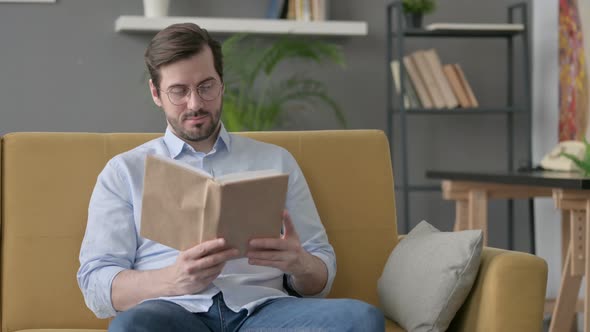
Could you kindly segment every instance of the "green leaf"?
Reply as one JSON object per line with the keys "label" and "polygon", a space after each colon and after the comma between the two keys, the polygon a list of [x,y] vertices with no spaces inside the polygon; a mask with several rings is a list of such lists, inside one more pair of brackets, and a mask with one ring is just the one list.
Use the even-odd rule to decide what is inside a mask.
{"label": "green leaf", "polygon": [[425,13],[423,14],[429,13],[435,10],[436,6],[435,0],[402,0],[403,9],[405,13]]}
{"label": "green leaf", "polygon": [[584,175],[589,175],[590,173],[590,162],[587,161],[589,160],[581,160],[574,155],[569,153],[563,152],[559,154],[573,161],[579,168],[581,170],[584,172]]}
{"label": "green leaf", "polygon": [[584,160],[585,162],[590,164],[590,145],[587,141],[585,137],[583,138],[583,142],[585,146]]}
{"label": "green leaf", "polygon": [[330,62],[344,67],[345,63],[341,48],[337,45],[320,40],[284,37],[269,44],[258,38],[253,38],[244,34],[239,34],[226,39],[223,44],[225,67],[224,80],[226,87],[224,97],[223,120],[229,130],[262,130],[272,129],[280,124],[288,104],[297,102],[304,103],[314,103],[319,102],[333,111],[338,121],[342,126],[346,126],[346,121],[342,111],[336,102],[329,96],[323,83],[295,73],[286,79],[279,80],[274,73],[280,64],[295,60],[319,64]]}
{"label": "green leaf", "polygon": [[280,93],[277,93],[278,98],[276,103],[285,104],[294,100],[312,102],[316,102],[318,101],[327,106],[333,111],[339,123],[344,127],[346,127],[346,121],[344,115],[336,102],[327,94],[325,85],[321,82],[303,77],[292,77],[281,86],[282,90]]}

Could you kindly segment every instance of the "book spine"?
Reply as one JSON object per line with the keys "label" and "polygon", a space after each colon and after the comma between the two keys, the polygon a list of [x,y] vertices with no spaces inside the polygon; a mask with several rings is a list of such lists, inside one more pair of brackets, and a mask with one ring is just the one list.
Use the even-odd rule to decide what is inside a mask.
{"label": "book spine", "polygon": [[413,59],[416,65],[417,71],[422,79],[423,82],[435,108],[445,108],[446,106],[440,90],[431,71],[423,51],[416,51],[410,55]]}
{"label": "book spine", "polygon": [[310,0],[311,4],[311,20],[314,21],[321,21],[321,20],[319,16],[319,0]]}
{"label": "book spine", "polygon": [[[397,60],[393,60],[390,64],[392,73],[392,76],[396,93],[394,94],[399,98],[401,98],[400,71],[399,63]],[[404,94],[403,99],[404,107],[409,109],[410,105],[409,99],[407,94]]]}
{"label": "book spine", "polygon": [[453,93],[448,81],[443,71],[442,65],[439,57],[435,49],[429,49],[424,53],[434,77],[437,84],[440,90],[445,103],[448,109],[452,109],[458,107],[458,101]]}
{"label": "book spine", "polygon": [[403,59],[404,65],[409,76],[417,93],[421,103],[424,108],[432,108],[433,106],[431,99],[426,89],[425,85],[417,71],[416,67],[413,60],[410,56],[404,56]]}
{"label": "book spine", "polygon": [[479,107],[479,104],[474,94],[470,85],[467,80],[463,71],[459,64],[454,64],[453,67],[454,67],[459,78],[462,84],[463,89],[465,90],[467,95],[470,102],[471,107]]}
{"label": "book spine", "polygon": [[203,212],[203,216],[201,218],[201,238],[199,239],[199,243],[213,239],[218,238],[219,225],[221,220],[222,206],[222,186],[213,180],[209,179],[206,183],[206,193]]}
{"label": "book spine", "polygon": [[444,65],[443,70],[448,80],[455,95],[459,102],[460,107],[467,108],[471,105],[465,91],[464,90],[455,70],[451,64],[446,64],[448,65]]}
{"label": "book spine", "polygon": [[407,74],[403,76],[405,86],[406,94],[407,95],[410,102],[410,107],[415,108],[421,108],[423,107],[417,95],[415,88],[408,75]]}
{"label": "book spine", "polygon": [[312,17],[311,6],[311,0],[302,0],[302,15],[301,20],[306,21],[311,21]]}
{"label": "book spine", "polygon": [[279,19],[283,8],[283,4],[284,0],[271,0],[268,6],[267,13],[266,17],[270,19]]}
{"label": "book spine", "polygon": [[296,11],[297,1],[299,0],[287,0],[288,4],[287,19],[294,20],[296,19]]}
{"label": "book spine", "polygon": [[318,9],[319,7],[319,14],[318,14],[320,22],[321,21],[326,21],[328,18],[329,0],[318,0],[319,2]]}

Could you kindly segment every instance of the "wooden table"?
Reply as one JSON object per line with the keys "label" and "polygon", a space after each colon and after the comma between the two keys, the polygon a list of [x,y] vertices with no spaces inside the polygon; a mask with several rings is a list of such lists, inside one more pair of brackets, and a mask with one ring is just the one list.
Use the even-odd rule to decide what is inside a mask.
{"label": "wooden table", "polygon": [[[550,332],[570,331],[575,318],[578,296],[583,275],[590,276],[590,178],[574,173],[533,171],[527,172],[465,172],[443,171],[426,171],[427,178],[442,180],[443,199],[456,201],[456,209],[455,230],[474,229],[482,229],[484,234],[484,244],[487,244],[487,209],[489,199],[522,199],[538,197],[553,197],[556,207],[562,211],[562,277],[557,299],[551,309],[552,315]],[[590,332],[590,285],[587,277],[583,303],[584,323],[584,332]]]}

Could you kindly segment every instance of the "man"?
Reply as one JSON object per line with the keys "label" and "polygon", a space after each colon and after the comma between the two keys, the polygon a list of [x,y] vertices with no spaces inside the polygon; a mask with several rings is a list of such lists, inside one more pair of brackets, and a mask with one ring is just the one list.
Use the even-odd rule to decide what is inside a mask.
{"label": "man", "polygon": [[[110,331],[192,331],[275,330],[368,331],[384,329],[384,320],[379,310],[361,301],[342,299],[317,299],[329,293],[336,271],[335,256],[319,217],[302,173],[292,156],[285,149],[227,133],[220,121],[224,86],[221,47],[206,31],[193,24],[177,24],[164,29],[153,38],[145,54],[145,59],[151,78],[149,84],[152,98],[165,114],[167,122],[166,135],[112,158],[100,174],[90,202],[88,223],[80,254],[81,265],[77,277],[87,305],[99,317],[116,316],[109,326]],[[246,258],[238,258],[237,249],[228,247],[222,238],[204,242],[182,253],[139,236],[141,203],[145,157],[151,154],[176,159],[218,175],[240,171],[273,168],[289,174],[289,186],[283,219],[284,231],[280,238],[251,239]],[[303,297],[287,296],[288,291]]]}

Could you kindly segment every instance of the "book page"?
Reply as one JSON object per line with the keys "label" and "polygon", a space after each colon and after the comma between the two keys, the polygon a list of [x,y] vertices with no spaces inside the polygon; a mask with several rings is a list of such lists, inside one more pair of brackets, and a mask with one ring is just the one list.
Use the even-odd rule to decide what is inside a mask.
{"label": "book page", "polygon": [[269,169],[268,170],[246,171],[227,174],[215,178],[215,181],[221,184],[226,184],[246,180],[263,178],[277,176],[283,174],[279,170]]}
{"label": "book page", "polygon": [[216,220],[210,221],[205,218],[205,213],[208,209],[207,200],[209,196],[209,184],[213,184],[211,176],[202,171],[180,162],[168,158],[156,157],[149,154],[146,159],[143,191],[142,196],[142,205],[140,231],[141,236],[179,250],[185,250],[205,240],[214,238],[216,233]]}
{"label": "book page", "polygon": [[150,155],[149,158],[154,158],[159,160],[160,161],[170,164],[171,166],[178,167],[192,171],[201,175],[208,178],[213,179],[213,176],[204,170],[196,167],[194,167],[181,161],[169,158],[165,158],[157,155]]}
{"label": "book page", "polygon": [[238,249],[243,256],[246,252],[249,240],[256,238],[279,238],[282,225],[282,213],[285,208],[286,198],[288,187],[288,174],[279,174],[255,178],[248,178],[225,183],[219,187],[221,191],[220,200],[218,237],[223,237],[228,245]]}

